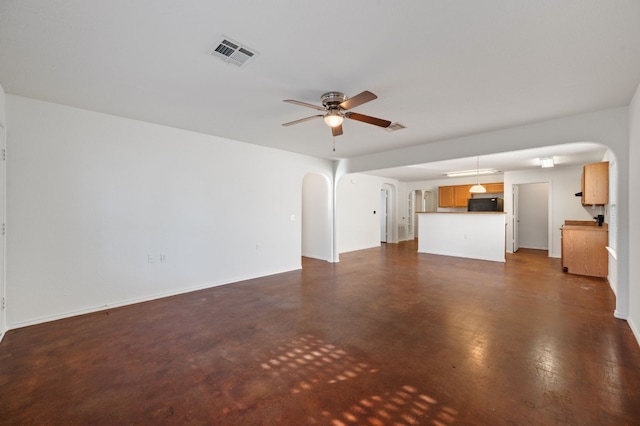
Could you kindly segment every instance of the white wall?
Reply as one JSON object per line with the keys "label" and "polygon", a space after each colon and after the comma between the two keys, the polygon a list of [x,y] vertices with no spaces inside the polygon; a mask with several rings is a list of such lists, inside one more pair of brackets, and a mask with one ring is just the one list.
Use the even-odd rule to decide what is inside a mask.
{"label": "white wall", "polygon": [[[7,321],[11,328],[103,308],[299,268],[301,256],[301,198],[303,176],[310,171],[332,176],[332,162],[210,136],[9,95],[7,99],[8,150],[11,154],[7,167]],[[166,255],[166,262],[160,262],[160,254]]]}
{"label": "white wall", "polygon": [[6,96],[4,91],[1,85],[0,86],[0,125],[1,125],[6,128]]}
{"label": "white wall", "polygon": [[[340,253],[380,246],[381,242],[380,235],[380,192],[384,185],[388,184],[395,188],[397,195],[398,181],[364,174],[351,174],[342,177],[338,182],[337,189],[337,205],[338,249]],[[395,215],[397,211],[397,197],[393,195],[388,214]],[[396,226],[397,220],[392,216],[391,222]],[[396,241],[392,235],[390,243]]]}
{"label": "white wall", "polygon": [[518,240],[520,248],[528,248],[533,249],[548,250],[549,244],[549,232],[548,183],[531,183],[527,184],[518,185]]}
{"label": "white wall", "polygon": [[[629,181],[633,183],[629,192],[629,211],[635,212],[629,223],[629,258],[632,259],[629,266],[629,312],[628,321],[638,341],[640,342],[640,264],[637,259],[640,259],[640,222],[637,217],[637,212],[640,212],[640,191],[637,186],[640,181],[640,86],[639,86],[631,102],[629,110],[630,136],[629,177]],[[620,163],[624,160],[620,158]]]}
{"label": "white wall", "polygon": [[302,255],[308,257],[329,261],[332,261],[332,216],[333,218],[331,183],[329,177],[316,173],[309,173],[304,178],[302,192]]}

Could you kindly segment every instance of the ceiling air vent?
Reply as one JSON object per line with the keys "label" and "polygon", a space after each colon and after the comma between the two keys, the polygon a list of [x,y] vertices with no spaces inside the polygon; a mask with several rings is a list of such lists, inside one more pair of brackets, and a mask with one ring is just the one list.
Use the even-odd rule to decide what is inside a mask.
{"label": "ceiling air vent", "polygon": [[390,132],[391,132],[399,130],[407,128],[406,127],[406,126],[398,122],[395,122],[384,129]]}
{"label": "ceiling air vent", "polygon": [[257,52],[226,37],[223,37],[213,50],[210,53],[211,55],[219,58],[228,63],[241,67],[245,65],[259,54]]}

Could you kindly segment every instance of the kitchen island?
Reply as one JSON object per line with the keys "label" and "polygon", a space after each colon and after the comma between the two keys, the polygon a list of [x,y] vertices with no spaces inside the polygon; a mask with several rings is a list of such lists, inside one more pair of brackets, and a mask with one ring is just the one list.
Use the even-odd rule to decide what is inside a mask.
{"label": "kitchen island", "polygon": [[506,261],[505,255],[506,247],[506,214],[502,212],[440,212],[436,213],[418,213],[419,217],[418,252],[502,262]]}

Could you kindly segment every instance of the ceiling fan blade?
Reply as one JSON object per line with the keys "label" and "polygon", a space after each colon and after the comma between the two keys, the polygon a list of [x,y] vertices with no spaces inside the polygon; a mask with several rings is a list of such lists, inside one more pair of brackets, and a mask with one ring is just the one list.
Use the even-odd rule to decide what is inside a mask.
{"label": "ceiling fan blade", "polygon": [[352,112],[347,112],[343,114],[346,117],[355,120],[370,124],[385,128],[389,127],[391,125],[391,121],[381,119],[374,117]]}
{"label": "ceiling fan blade", "polygon": [[289,103],[306,107],[315,109],[321,111],[325,111],[326,109],[325,107],[321,106],[319,106],[304,102],[300,101],[287,99],[288,100],[283,100],[283,102]]}
{"label": "ceiling fan blade", "polygon": [[354,96],[339,104],[339,107],[345,110],[349,110],[372,100],[377,99],[377,96],[371,92],[367,91],[364,91],[359,94]]}
{"label": "ceiling fan blade", "polygon": [[334,137],[342,135],[343,133],[342,125],[338,125],[340,126],[332,127],[332,134]]}
{"label": "ceiling fan blade", "polygon": [[289,122],[281,124],[283,125],[281,126],[289,126],[307,121],[320,117],[323,117],[323,115],[315,115],[313,116],[312,116]]}

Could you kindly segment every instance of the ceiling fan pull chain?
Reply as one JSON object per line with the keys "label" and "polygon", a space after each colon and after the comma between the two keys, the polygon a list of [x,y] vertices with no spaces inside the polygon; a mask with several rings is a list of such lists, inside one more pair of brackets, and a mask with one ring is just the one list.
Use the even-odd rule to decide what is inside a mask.
{"label": "ceiling fan pull chain", "polygon": [[335,154],[335,136],[332,136],[333,142],[333,151]]}

